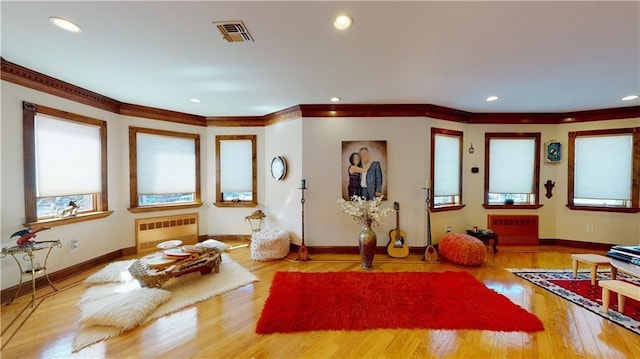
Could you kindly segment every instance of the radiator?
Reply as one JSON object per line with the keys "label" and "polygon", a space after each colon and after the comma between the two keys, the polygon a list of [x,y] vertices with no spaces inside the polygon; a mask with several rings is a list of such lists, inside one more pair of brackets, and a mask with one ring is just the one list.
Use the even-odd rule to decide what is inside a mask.
{"label": "radiator", "polygon": [[178,239],[182,240],[184,244],[195,244],[198,240],[198,213],[139,219],[135,219],[135,229],[137,253],[144,253],[156,250],[156,245],[161,242],[174,239]]}
{"label": "radiator", "polygon": [[488,228],[498,234],[499,242],[500,245],[538,245],[539,234],[538,227],[538,215],[488,215]]}

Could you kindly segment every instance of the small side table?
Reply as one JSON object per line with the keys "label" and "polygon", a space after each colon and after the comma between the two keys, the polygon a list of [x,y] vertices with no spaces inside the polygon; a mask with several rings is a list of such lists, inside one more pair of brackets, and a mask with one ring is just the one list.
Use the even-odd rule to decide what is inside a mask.
{"label": "small side table", "polygon": [[488,241],[492,239],[493,243],[492,247],[494,253],[497,253],[498,239],[498,234],[493,232],[489,233],[485,232],[483,233],[479,232],[475,232],[471,230],[467,230],[466,232],[467,234],[476,238],[482,241],[483,243],[488,244]]}
{"label": "small side table", "polygon": [[617,274],[617,268],[611,265],[612,258],[596,254],[571,254],[572,262],[573,277],[576,278],[578,271],[579,263],[582,263],[590,267],[591,271],[591,285],[596,285],[597,279],[597,270],[599,266],[611,266],[611,271],[612,279],[615,279]]}
{"label": "small side table", "polygon": [[[47,261],[51,251],[55,247],[61,248],[62,244],[60,240],[54,241],[45,241],[31,242],[22,246],[15,246],[2,248],[2,252],[0,254],[0,258],[3,258],[10,254],[13,257],[19,269],[20,273],[18,288],[7,305],[11,304],[15,298],[19,295],[23,282],[23,277],[27,276],[31,276],[32,296],[30,305],[33,307],[35,303],[36,279],[36,274],[43,273],[49,285],[56,291],[58,290],[52,283],[48,276],[46,269]],[[42,266],[34,266],[34,252],[47,249],[47,252]],[[16,256],[24,253],[23,260],[29,261],[30,267],[25,270]]]}

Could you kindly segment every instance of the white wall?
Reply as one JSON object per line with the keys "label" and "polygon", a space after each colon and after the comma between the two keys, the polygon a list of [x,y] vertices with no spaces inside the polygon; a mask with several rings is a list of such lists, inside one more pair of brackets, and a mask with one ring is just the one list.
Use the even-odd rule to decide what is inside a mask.
{"label": "white wall", "polygon": [[[269,126],[265,129],[266,147],[264,153],[265,167],[265,180],[266,198],[264,210],[267,215],[266,225],[271,227],[284,229],[289,231],[294,243],[301,243],[301,200],[300,181],[303,177],[303,122],[302,118],[290,121],[282,122]],[[287,162],[287,175],[282,181],[275,181],[270,174],[270,163],[274,156],[283,156]]]}
{"label": "white wall", "polygon": [[[640,244],[640,214],[579,211],[567,209],[567,158],[566,154],[569,131],[640,126],[640,119],[632,119],[553,125],[491,125],[479,124],[469,125],[420,117],[416,118],[307,118],[303,120],[303,148],[304,177],[308,179],[309,186],[307,206],[307,236],[309,245],[324,246],[355,246],[359,229],[348,217],[340,212],[335,202],[340,193],[342,168],[340,158],[342,140],[387,140],[389,164],[387,178],[389,182],[388,205],[395,201],[401,202],[401,226],[407,233],[409,246],[421,246],[425,245],[424,193],[421,189],[429,173],[428,160],[430,156],[430,127],[436,127],[464,131],[463,172],[463,203],[467,205],[463,210],[431,213],[433,239],[436,244],[448,225],[455,231],[461,232],[474,226],[486,228],[488,213],[533,214],[540,216],[540,238],[546,238],[617,244]],[[540,202],[544,206],[535,210],[487,210],[482,207],[484,200],[484,136],[486,132],[542,132],[541,144],[555,139],[563,143],[565,152],[562,162],[558,164],[540,163]],[[377,230],[379,246],[386,244],[388,231],[394,227],[393,218],[387,218]],[[548,180],[556,182],[552,198],[546,199],[544,184]],[[585,233],[586,225],[594,226],[594,233]],[[474,154],[469,154],[467,150],[472,142],[475,149]],[[479,173],[471,174],[471,167],[479,167]]]}
{"label": "white wall", "polygon": [[[632,214],[605,212],[595,212],[570,210],[566,207],[567,189],[566,183],[568,174],[567,161],[563,160],[557,168],[557,180],[553,198],[557,201],[555,216],[557,223],[554,238],[604,243],[623,244],[640,244],[640,214]],[[637,127],[640,127],[640,118],[631,119],[568,124],[558,125],[558,139],[566,146],[568,139],[568,132],[574,131]],[[593,233],[586,233],[586,225],[593,226]]]}
{"label": "white wall", "polygon": [[[0,233],[2,247],[14,244],[9,236],[24,226],[24,210],[22,140],[22,100],[108,121],[109,204],[115,214],[103,219],[56,227],[39,235],[39,239],[61,239],[65,248],[55,250],[50,259],[49,270],[56,271],[119,249],[135,246],[134,219],[190,212],[200,213],[200,234],[250,234],[250,228],[243,218],[257,209],[266,211],[268,225],[289,230],[297,244],[300,240],[300,178],[306,178],[309,189],[306,193],[306,241],[309,246],[356,246],[359,228],[349,217],[341,213],[336,202],[341,193],[341,177],[345,170],[341,163],[341,142],[345,140],[388,140],[388,207],[396,200],[401,203],[401,226],[407,233],[409,246],[425,246],[425,232],[424,183],[429,174],[430,142],[430,128],[434,127],[464,131],[463,182],[463,201],[467,206],[461,210],[431,214],[433,237],[436,244],[448,225],[456,231],[462,231],[474,225],[485,228],[487,214],[501,211],[483,209],[484,132],[542,132],[542,143],[556,138],[566,146],[568,131],[640,126],[640,119],[634,119],[555,125],[472,125],[426,118],[307,118],[288,121],[266,127],[201,127],[118,115],[3,81],[0,85],[2,97],[0,158],[1,162],[0,183],[1,193]],[[140,214],[133,214],[127,211],[129,195],[128,129],[130,125],[201,134],[202,194],[204,206],[195,210],[168,211]],[[567,163],[566,154],[561,164],[541,164],[541,202],[544,206],[537,210],[507,211],[540,215],[540,237],[607,243],[640,243],[640,214],[577,211],[566,209],[567,185]],[[217,134],[257,134],[258,164],[258,208],[216,208],[212,205],[215,200],[215,138]],[[290,171],[284,181],[274,182],[269,173],[270,160],[277,155],[286,157]],[[17,283],[17,270],[11,258],[1,260],[2,290]],[[388,231],[394,227],[394,216],[389,216],[377,229],[379,246],[388,242]],[[542,185],[548,178],[556,182],[553,199],[545,199]],[[80,245],[78,252],[68,254],[68,244],[71,239],[79,239]],[[472,156],[466,150],[472,142],[476,150]],[[480,167],[480,173],[473,175],[469,169],[474,166]],[[584,232],[587,225],[594,226],[594,234]]]}
{"label": "white wall", "polygon": [[[425,226],[424,186],[428,171],[430,129],[428,120],[424,118],[408,118],[318,118],[304,119],[303,138],[303,175],[307,180],[308,185],[307,216],[307,241],[310,246],[357,246],[357,238],[360,228],[346,215],[341,212],[336,201],[341,195],[342,177],[346,171],[341,162],[341,142],[347,140],[387,140],[388,167],[385,180],[388,184],[388,200],[385,205],[390,206],[395,201],[400,202],[401,214],[401,227],[407,234],[407,243],[411,246],[424,246]],[[393,215],[384,219],[376,230],[378,237],[378,245],[385,245],[388,240],[388,231],[396,225]],[[460,124],[450,123],[450,128],[458,129]]]}
{"label": "white wall", "polygon": [[[207,233],[207,210],[212,201],[206,202],[204,206],[198,209],[134,214],[126,210],[129,205],[129,180],[128,129],[129,125],[201,134],[201,143],[206,143],[207,128],[118,115],[13,84],[2,80],[1,140],[1,168],[1,230],[0,235],[2,247],[16,244],[10,237],[12,233],[23,228],[25,221],[24,198],[22,126],[22,100],[107,121],[108,135],[108,175],[109,207],[115,212],[107,218],[56,227],[37,235],[39,240],[50,240],[61,239],[64,248],[54,250],[49,258],[48,269],[50,273],[123,248],[135,246],[134,219],[182,213],[200,213],[200,233]],[[17,284],[18,272],[12,258],[4,258],[1,262],[1,289]],[[73,239],[79,239],[79,250],[69,254],[68,244]],[[201,159],[203,164],[209,162],[208,151],[202,150]],[[207,186],[203,186],[203,198],[209,197]],[[201,183],[206,183],[207,173],[203,170]],[[42,254],[38,254],[37,261],[42,262]]]}

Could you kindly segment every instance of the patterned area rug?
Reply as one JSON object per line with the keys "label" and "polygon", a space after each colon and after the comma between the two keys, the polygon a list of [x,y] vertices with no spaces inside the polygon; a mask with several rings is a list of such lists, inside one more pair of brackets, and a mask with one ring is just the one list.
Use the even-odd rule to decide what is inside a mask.
{"label": "patterned area rug", "polygon": [[[597,285],[593,286],[590,282],[590,271],[578,271],[578,277],[574,279],[572,271],[568,270],[524,269],[507,268],[507,270],[524,279],[582,307],[627,329],[640,335],[640,302],[627,298],[625,305],[624,313],[618,313],[617,295],[612,293],[609,312],[605,314],[602,305],[602,288]],[[623,273],[619,273],[616,279],[623,280],[640,286],[640,278],[627,275]],[[604,280],[611,279],[611,271],[598,271],[598,280]]]}

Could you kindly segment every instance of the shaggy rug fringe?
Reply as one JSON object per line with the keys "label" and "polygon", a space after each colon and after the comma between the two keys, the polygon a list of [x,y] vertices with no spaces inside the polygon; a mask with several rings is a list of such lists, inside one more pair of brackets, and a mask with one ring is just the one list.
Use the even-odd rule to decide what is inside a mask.
{"label": "shaggy rug fringe", "polygon": [[[161,304],[142,321],[145,323],[178,311],[186,307],[241,287],[259,280],[256,276],[224,254],[220,268],[220,272],[202,276],[198,273],[194,273],[170,280],[161,288],[172,293],[169,300]],[[75,353],[88,346],[119,335],[124,332],[123,328],[108,326],[96,325],[86,326],[81,323],[73,344],[73,352]],[[123,283],[112,283],[90,286],[76,305],[80,308],[93,302],[103,299],[116,292],[136,290],[141,288],[136,280]],[[127,260],[110,264],[109,271],[126,270],[131,263]]]}

